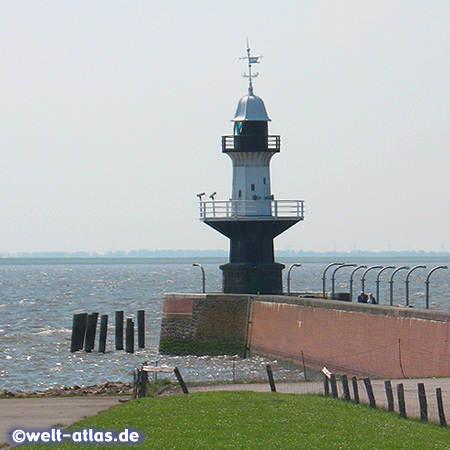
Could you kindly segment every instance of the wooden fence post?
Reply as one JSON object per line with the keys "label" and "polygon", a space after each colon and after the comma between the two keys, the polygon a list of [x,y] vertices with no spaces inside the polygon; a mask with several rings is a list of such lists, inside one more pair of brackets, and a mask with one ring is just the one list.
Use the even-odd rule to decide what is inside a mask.
{"label": "wooden fence post", "polygon": [[359,404],[360,403],[359,396],[358,385],[356,376],[354,376],[352,377],[352,381],[354,396],[354,400],[355,404]]}
{"label": "wooden fence post", "polygon": [[148,372],[144,370],[144,366],[147,365],[147,362],[143,362],[145,363],[141,366],[140,373],[141,371],[141,377],[139,385],[139,397],[144,398],[142,397],[146,397],[147,386],[148,378]]}
{"label": "wooden fence post", "polygon": [[406,418],[406,408],[404,394],[404,387],[403,383],[401,383],[397,385],[398,402],[399,406],[399,413],[401,417]]}
{"label": "wooden fence post", "polygon": [[443,403],[442,394],[441,388],[437,388],[436,391],[437,402],[439,418],[441,427],[442,426],[446,426],[447,425],[446,420]]}
{"label": "wooden fence post", "polygon": [[324,377],[324,395],[327,396],[330,394],[329,380],[327,376],[325,374]]}
{"label": "wooden fence post", "polygon": [[189,393],[186,385],[184,381],[178,368],[179,367],[175,367],[174,370],[175,375],[181,387],[182,391],[184,394],[188,394]]}
{"label": "wooden fence post", "polygon": [[330,378],[330,382],[332,394],[333,399],[338,397],[338,393],[336,379],[334,374],[331,374]]}
{"label": "wooden fence post", "polygon": [[350,395],[349,388],[348,379],[346,375],[342,375],[341,378],[343,389],[343,396],[344,400],[349,401],[350,401]]}
{"label": "wooden fence post", "polygon": [[133,371],[133,399],[137,398],[138,385],[139,373],[139,369],[135,368]]}
{"label": "wooden fence post", "polygon": [[124,311],[116,311],[115,314],[115,346],[116,350],[122,350],[124,349],[123,342],[123,327],[124,315]]}
{"label": "wooden fence post", "polygon": [[363,380],[365,385],[369,401],[370,407],[373,409],[377,408],[376,407],[375,399],[371,383],[370,378],[366,378]]}
{"label": "wooden fence post", "polygon": [[426,394],[425,390],[424,383],[418,383],[418,394],[420,410],[420,420],[423,421],[427,422],[428,420],[428,416],[427,403]]}
{"label": "wooden fence post", "polygon": [[393,394],[392,385],[390,380],[386,380],[384,383],[385,385],[385,389],[388,405],[388,411],[392,412],[393,410],[394,412],[394,401]]}
{"label": "wooden fence post", "polygon": [[273,375],[272,369],[270,364],[266,364],[266,369],[268,377],[271,392],[276,392],[276,388]]}

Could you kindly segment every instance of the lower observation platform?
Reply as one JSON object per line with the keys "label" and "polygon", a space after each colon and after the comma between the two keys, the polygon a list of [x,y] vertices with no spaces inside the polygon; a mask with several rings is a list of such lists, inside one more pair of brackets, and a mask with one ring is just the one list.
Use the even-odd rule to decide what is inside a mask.
{"label": "lower observation platform", "polygon": [[262,199],[253,201],[200,201],[200,220],[230,239],[230,254],[229,263],[221,266],[223,274],[223,293],[229,293],[282,294],[282,271],[285,265],[274,262],[274,238],[300,221],[304,219],[304,202],[300,200],[278,200]]}
{"label": "lower observation platform", "polygon": [[200,220],[204,221],[217,220],[263,220],[292,219],[299,221],[304,220],[304,200],[230,200],[228,201],[199,201],[199,212]]}

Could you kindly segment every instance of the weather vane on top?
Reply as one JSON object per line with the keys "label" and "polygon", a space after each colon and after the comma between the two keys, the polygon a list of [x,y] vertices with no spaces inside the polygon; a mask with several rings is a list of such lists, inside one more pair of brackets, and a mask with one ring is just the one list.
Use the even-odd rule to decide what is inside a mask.
{"label": "weather vane on top", "polygon": [[262,56],[261,55],[257,56],[251,56],[250,51],[248,39],[247,37],[247,56],[241,57],[240,59],[244,60],[248,60],[248,75],[247,73],[243,73],[243,77],[249,78],[249,87],[248,89],[249,95],[253,95],[253,91],[252,78],[256,78],[257,77],[259,73],[252,74],[252,64],[257,64],[261,61],[258,60],[262,58]]}

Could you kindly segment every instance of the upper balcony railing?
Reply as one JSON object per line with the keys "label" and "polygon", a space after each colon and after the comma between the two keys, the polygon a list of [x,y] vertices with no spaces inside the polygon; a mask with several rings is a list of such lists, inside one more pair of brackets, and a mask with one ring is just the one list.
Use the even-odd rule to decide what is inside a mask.
{"label": "upper balcony railing", "polygon": [[280,135],[258,136],[239,135],[235,136],[222,136],[222,153],[237,152],[280,152],[281,140]]}
{"label": "upper balcony railing", "polygon": [[200,220],[228,219],[231,220],[257,220],[280,219],[289,219],[304,220],[304,200],[259,200],[255,201],[231,200],[229,201],[199,201],[199,208]]}

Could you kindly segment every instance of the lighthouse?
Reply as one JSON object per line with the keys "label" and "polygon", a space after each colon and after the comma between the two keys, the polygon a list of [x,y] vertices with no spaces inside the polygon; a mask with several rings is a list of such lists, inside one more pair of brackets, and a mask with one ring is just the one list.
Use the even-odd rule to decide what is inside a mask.
{"label": "lighthouse", "polygon": [[263,100],[253,93],[253,80],[258,74],[252,74],[252,66],[259,63],[261,56],[252,56],[247,43],[247,56],[240,58],[248,61],[248,73],[243,75],[248,78],[248,94],[240,99],[233,120],[233,135],[222,136],[222,152],[230,156],[233,167],[232,191],[230,200],[215,200],[215,193],[210,196],[210,200],[204,200],[202,195],[199,196],[199,204],[200,220],[230,239],[229,263],[219,266],[223,272],[223,284],[222,289],[224,293],[261,294],[282,294],[282,272],[284,265],[274,261],[274,238],[291,227],[304,218],[304,200],[276,200],[271,190],[270,171],[270,161],[275,154],[280,152],[281,140],[279,135],[269,135],[268,126],[270,120]]}

